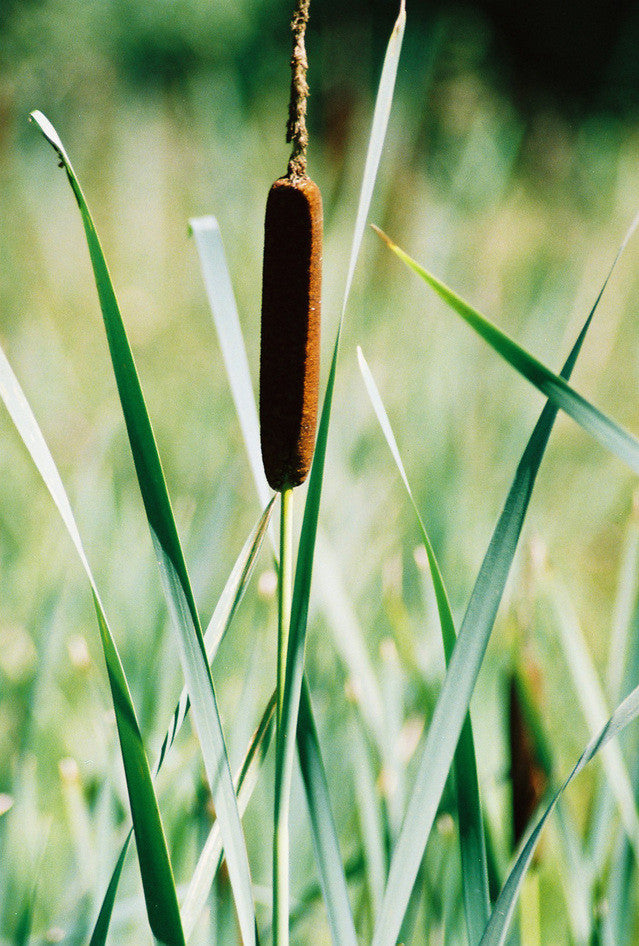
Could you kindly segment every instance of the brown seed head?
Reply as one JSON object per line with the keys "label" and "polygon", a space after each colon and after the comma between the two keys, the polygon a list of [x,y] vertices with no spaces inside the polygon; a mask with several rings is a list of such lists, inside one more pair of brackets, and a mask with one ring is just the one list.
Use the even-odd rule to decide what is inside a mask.
{"label": "brown seed head", "polygon": [[319,189],[307,176],[277,179],[269,193],[266,210],[262,306],[260,377],[260,420],[262,455],[267,479],[272,488],[279,491],[302,484],[308,474],[314,449],[317,414],[319,376],[322,237],[322,204]]}
{"label": "brown seed head", "polygon": [[509,699],[509,735],[511,762],[513,833],[513,847],[516,847],[523,836],[548,786],[548,775],[544,768],[526,712],[520,684],[515,674],[510,678]]}

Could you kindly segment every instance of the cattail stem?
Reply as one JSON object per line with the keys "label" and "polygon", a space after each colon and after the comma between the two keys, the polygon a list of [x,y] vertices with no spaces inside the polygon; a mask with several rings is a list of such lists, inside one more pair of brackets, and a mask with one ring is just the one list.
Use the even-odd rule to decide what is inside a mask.
{"label": "cattail stem", "polygon": [[[276,759],[284,758],[284,740],[295,735],[286,733],[283,728],[282,711],[292,599],[293,551],[293,488],[288,488],[281,492],[280,532],[280,558],[278,592],[278,643],[277,666],[276,747]],[[291,773],[285,772],[276,765],[274,808],[273,881],[273,946],[288,946],[289,940],[289,808]]]}
{"label": "cattail stem", "polygon": [[292,179],[302,177],[306,174],[308,137],[306,125],[306,112],[309,89],[306,79],[308,65],[305,46],[305,33],[308,20],[310,0],[297,0],[295,11],[291,24],[293,40],[293,48],[291,60],[291,89],[287,130],[287,142],[292,142],[293,148],[288,167],[288,177]]}

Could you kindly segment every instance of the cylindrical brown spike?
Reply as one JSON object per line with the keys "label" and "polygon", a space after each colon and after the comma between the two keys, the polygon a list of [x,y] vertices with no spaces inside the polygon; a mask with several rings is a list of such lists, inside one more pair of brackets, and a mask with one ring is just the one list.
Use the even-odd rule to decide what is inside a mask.
{"label": "cylindrical brown spike", "polygon": [[319,382],[322,233],[322,205],[319,188],[306,176],[294,178],[284,177],[274,183],[269,193],[266,210],[262,305],[260,376],[260,424],[262,455],[267,480],[273,489],[279,491],[302,484],[308,474],[314,450]]}
{"label": "cylindrical brown spike", "polygon": [[509,697],[509,734],[511,765],[513,832],[513,849],[515,849],[524,835],[542,797],[548,786],[548,775],[542,764],[531,727],[527,718],[519,681],[514,673],[510,678]]}

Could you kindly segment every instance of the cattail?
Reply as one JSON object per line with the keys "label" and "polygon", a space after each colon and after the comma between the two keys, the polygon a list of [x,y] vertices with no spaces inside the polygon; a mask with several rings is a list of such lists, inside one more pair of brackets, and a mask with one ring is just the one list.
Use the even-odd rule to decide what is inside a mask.
{"label": "cattail", "polygon": [[294,44],[291,62],[292,74],[287,140],[294,144],[286,176],[275,181],[269,192],[266,209],[262,304],[260,375],[260,424],[262,455],[267,480],[273,489],[280,491],[299,485],[305,480],[311,465],[316,430],[319,375],[322,238],[322,204],[319,189],[306,173],[307,134],[305,120],[308,87],[305,79],[307,66],[304,35],[308,14],[308,0],[298,0],[292,25]]}
{"label": "cattail", "polygon": [[538,805],[546,791],[549,783],[550,763],[541,732],[534,724],[532,718],[532,707],[522,682],[515,672],[510,678],[509,693],[509,736],[511,763],[513,832],[513,847],[515,848],[525,833]]}
{"label": "cattail", "polygon": [[304,482],[310,468],[314,448],[317,413],[319,374],[322,234],[322,205],[319,189],[307,176],[293,179],[285,177],[274,182],[269,193],[266,210],[262,305],[260,382],[260,419],[262,454],[267,480],[273,489],[282,490]]}

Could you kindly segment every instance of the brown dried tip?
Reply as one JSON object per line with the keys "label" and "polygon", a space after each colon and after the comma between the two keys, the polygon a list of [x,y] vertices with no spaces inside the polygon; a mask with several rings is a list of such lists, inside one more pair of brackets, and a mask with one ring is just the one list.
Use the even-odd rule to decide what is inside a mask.
{"label": "brown dried tip", "polygon": [[262,305],[260,379],[260,424],[262,455],[267,479],[272,488],[279,491],[299,485],[305,480],[311,465],[315,441],[319,381],[322,236],[322,204],[319,188],[307,176],[279,179],[271,186],[266,207]]}

